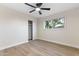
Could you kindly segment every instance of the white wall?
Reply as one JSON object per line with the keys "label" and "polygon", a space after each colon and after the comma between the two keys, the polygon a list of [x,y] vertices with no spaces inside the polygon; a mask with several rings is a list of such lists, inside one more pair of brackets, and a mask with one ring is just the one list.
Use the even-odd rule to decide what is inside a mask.
{"label": "white wall", "polygon": [[[76,8],[71,10],[65,11],[64,12],[49,16],[50,17],[42,18],[38,19],[38,38],[40,39],[49,41],[57,43],[66,45],[74,47],[79,48],[79,8]],[[43,22],[46,20],[52,20],[52,19],[61,17],[64,16],[65,18],[65,24],[64,28],[58,29],[44,29]]]}
{"label": "white wall", "polygon": [[26,21],[31,20],[33,21],[33,27],[34,27],[33,31],[34,37],[32,38],[36,39],[36,23],[37,21],[33,18],[25,14],[23,14],[19,12],[8,8],[3,6],[0,6],[0,50],[6,48],[17,45],[23,43],[28,42],[28,22]]}

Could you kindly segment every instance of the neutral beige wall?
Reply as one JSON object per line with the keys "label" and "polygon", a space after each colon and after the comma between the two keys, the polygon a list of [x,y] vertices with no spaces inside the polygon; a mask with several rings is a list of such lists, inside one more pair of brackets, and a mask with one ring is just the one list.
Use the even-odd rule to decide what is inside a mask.
{"label": "neutral beige wall", "polygon": [[3,6],[0,6],[0,50],[6,48],[17,45],[23,43],[27,42],[28,40],[28,22],[26,21],[31,20],[33,21],[33,34],[34,34],[33,38],[36,39],[36,23],[37,21],[33,18],[29,16],[26,14],[21,13],[17,11],[13,10]]}
{"label": "neutral beige wall", "polygon": [[[38,25],[38,38],[40,39],[49,41],[57,43],[66,45],[74,47],[79,48],[79,8],[76,8],[71,10],[65,11],[64,12],[49,16],[50,17],[42,18],[38,19],[38,23],[37,21]],[[44,29],[43,21],[44,22],[46,20],[51,20],[55,18],[63,17],[64,15],[65,19],[65,23],[64,28],[58,29]]]}

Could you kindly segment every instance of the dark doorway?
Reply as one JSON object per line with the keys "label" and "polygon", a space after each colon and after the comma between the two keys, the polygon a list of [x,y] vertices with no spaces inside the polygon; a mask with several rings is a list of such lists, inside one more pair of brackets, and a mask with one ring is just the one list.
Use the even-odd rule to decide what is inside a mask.
{"label": "dark doorway", "polygon": [[33,40],[33,22],[32,21],[28,21],[28,38],[29,42],[31,40]]}

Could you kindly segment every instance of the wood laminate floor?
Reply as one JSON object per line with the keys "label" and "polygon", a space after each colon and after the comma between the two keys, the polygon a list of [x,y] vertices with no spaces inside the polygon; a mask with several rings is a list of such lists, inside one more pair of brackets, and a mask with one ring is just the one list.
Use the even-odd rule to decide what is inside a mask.
{"label": "wood laminate floor", "polygon": [[5,49],[1,51],[0,50],[0,55],[3,56],[79,56],[79,49],[74,48],[65,46],[63,45],[61,45],[49,42],[41,40],[34,40],[27,43],[24,43],[24,44],[13,47],[6,49]]}

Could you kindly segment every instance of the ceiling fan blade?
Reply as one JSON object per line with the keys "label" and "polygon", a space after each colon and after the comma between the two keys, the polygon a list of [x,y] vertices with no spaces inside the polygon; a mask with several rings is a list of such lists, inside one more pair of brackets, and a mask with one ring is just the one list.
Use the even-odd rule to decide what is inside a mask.
{"label": "ceiling fan blade", "polygon": [[34,8],[36,8],[36,7],[27,3],[25,3],[25,4]]}
{"label": "ceiling fan blade", "polygon": [[50,8],[40,8],[43,10],[50,10]]}
{"label": "ceiling fan blade", "polygon": [[35,8],[34,10],[32,10],[28,13],[31,13],[35,11]]}
{"label": "ceiling fan blade", "polygon": [[40,6],[44,3],[36,3],[37,8],[38,7],[42,7]]}
{"label": "ceiling fan blade", "polygon": [[40,10],[39,12],[40,16],[42,14]]}

